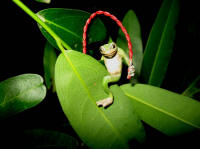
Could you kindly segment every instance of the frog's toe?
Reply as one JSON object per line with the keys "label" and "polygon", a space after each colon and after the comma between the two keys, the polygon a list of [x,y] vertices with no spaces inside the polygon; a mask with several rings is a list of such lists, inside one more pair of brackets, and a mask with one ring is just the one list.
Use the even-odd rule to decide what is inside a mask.
{"label": "frog's toe", "polygon": [[112,104],[113,102],[113,98],[109,97],[108,98],[101,100],[100,100],[96,102],[97,106],[103,106],[104,108]]}

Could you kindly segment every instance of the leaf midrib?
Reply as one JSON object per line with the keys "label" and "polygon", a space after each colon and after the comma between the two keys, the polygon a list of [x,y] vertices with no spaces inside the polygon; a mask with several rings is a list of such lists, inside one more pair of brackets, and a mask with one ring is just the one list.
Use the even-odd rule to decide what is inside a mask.
{"label": "leaf midrib", "polygon": [[[67,55],[66,53],[63,53],[65,58],[66,58],[67,61],[70,65],[75,74],[80,81],[83,87],[86,91],[88,94],[89,99],[90,99],[95,106],[96,106],[96,103],[88,88],[87,87],[86,83],[84,81],[81,77],[73,64],[70,59]],[[102,111],[100,108],[97,108],[100,114],[101,114],[104,119],[108,124],[111,128],[119,140],[121,140],[122,143],[126,146],[125,142],[126,142],[120,135],[118,131],[117,131],[113,125]]]}
{"label": "leaf midrib", "polygon": [[160,54],[161,46],[164,40],[164,35],[165,37],[167,27],[170,19],[171,17],[172,10],[173,4],[173,0],[170,7],[168,18],[167,16],[167,19],[166,24],[164,26],[164,30],[161,36],[160,42],[158,48],[157,52],[156,53],[156,54],[152,68],[148,82],[149,85],[150,83],[151,85],[153,76],[156,66],[156,65],[158,62],[158,58]]}
{"label": "leaf midrib", "polygon": [[183,122],[196,128],[200,129],[200,126],[197,125],[190,122],[179,117],[175,115],[160,108],[146,102],[142,100],[141,100],[138,98],[126,92],[125,91],[126,96],[127,96],[132,99],[134,99],[139,102],[148,106],[156,110],[160,111],[160,112],[170,116],[173,117],[173,118]]}
{"label": "leaf midrib", "polygon": [[82,40],[82,38],[80,36],[66,28],[59,25],[45,18],[45,22],[53,25],[69,33],[70,34],[71,34],[80,40]]}

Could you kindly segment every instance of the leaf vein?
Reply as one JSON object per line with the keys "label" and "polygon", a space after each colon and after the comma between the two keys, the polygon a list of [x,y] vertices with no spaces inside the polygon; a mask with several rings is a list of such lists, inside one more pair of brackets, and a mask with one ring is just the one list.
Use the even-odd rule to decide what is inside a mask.
{"label": "leaf vein", "polygon": [[174,118],[175,119],[176,119],[183,122],[196,128],[200,129],[200,126],[197,125],[192,123],[177,116],[173,114],[162,109],[152,105],[144,101],[143,101],[136,97],[127,93],[125,93],[126,95],[132,99],[133,98],[137,101],[146,105],[152,108],[161,112]]}
{"label": "leaf vein", "polygon": [[80,40],[82,40],[82,38],[80,36],[66,28],[63,27],[49,20],[44,19],[46,20],[44,21],[55,26],[71,34]]}
{"label": "leaf vein", "polygon": [[[167,29],[169,22],[170,19],[173,14],[172,15],[173,7],[173,0],[172,3],[170,7],[169,14],[167,18],[166,24],[165,24],[163,33],[162,33],[160,41],[158,48],[158,50],[156,54],[152,68],[152,71],[151,71],[149,79],[148,84],[152,84],[152,79],[154,75],[153,74],[155,73],[156,65],[159,61],[158,58],[160,54],[161,48],[162,43],[164,42],[164,38],[167,31]],[[162,78],[161,81],[162,83]]]}
{"label": "leaf vein", "polygon": [[28,89],[22,92],[21,92],[18,94],[7,100],[6,101],[5,97],[2,103],[0,103],[0,106],[4,106],[6,104],[10,102],[17,97],[18,97],[23,94],[31,90],[42,86],[44,84],[42,83],[38,85]]}
{"label": "leaf vein", "polygon": [[[77,77],[80,81],[82,85],[86,91],[90,100],[92,101],[95,106],[96,106],[96,102],[95,99],[94,99],[86,85],[86,84],[79,74],[75,67],[68,56],[67,55],[66,53],[63,53],[65,58],[66,58],[67,62],[69,63],[72,68],[72,69]],[[107,123],[111,128],[115,134],[119,139],[120,140],[126,145],[125,141],[126,142],[122,137],[121,137],[119,132],[115,129],[113,125],[110,121],[102,111],[100,108],[97,108],[99,112]]]}

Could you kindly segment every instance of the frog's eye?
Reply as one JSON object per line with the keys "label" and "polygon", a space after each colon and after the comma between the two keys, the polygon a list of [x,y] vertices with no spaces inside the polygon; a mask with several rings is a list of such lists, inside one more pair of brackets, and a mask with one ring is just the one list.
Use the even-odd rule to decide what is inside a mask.
{"label": "frog's eye", "polygon": [[99,50],[101,52],[105,51],[104,50],[103,47],[100,47]]}
{"label": "frog's eye", "polygon": [[111,46],[113,50],[114,49],[116,48],[116,44],[114,43],[113,42]]}

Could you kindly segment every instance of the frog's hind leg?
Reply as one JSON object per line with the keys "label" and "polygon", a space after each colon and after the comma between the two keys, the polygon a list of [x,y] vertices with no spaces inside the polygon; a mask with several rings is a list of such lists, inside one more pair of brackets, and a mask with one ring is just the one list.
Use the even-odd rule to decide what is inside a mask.
{"label": "frog's hind leg", "polygon": [[103,106],[104,108],[107,107],[113,103],[113,96],[108,86],[109,83],[113,82],[117,82],[120,78],[121,75],[107,75],[109,76],[105,76],[103,79],[103,83],[102,81],[104,90],[108,95],[108,97],[104,99],[100,100],[96,102],[97,106]]}

